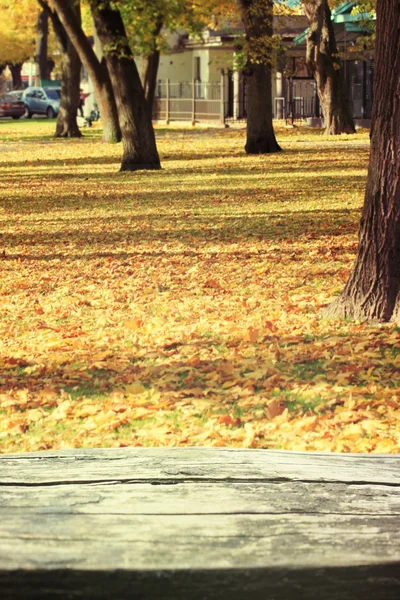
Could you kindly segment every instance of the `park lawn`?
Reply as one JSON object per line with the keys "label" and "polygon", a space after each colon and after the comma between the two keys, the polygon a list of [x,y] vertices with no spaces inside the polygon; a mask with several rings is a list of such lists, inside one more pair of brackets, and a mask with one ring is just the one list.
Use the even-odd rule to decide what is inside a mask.
{"label": "park lawn", "polygon": [[348,276],[357,246],[357,232],[365,185],[368,154],[368,133],[329,139],[312,130],[278,128],[278,139],[286,152],[269,156],[246,156],[243,150],[244,130],[156,128],[163,170],[158,172],[118,173],[121,146],[101,144],[98,130],[87,130],[83,140],[51,140],[54,123],[43,121],[0,122],[0,265],[0,449],[2,453],[72,447],[169,446],[199,445],[346,452],[400,452],[400,400],[398,375],[400,364],[400,328],[394,325],[322,321],[317,313],[340,292]]}

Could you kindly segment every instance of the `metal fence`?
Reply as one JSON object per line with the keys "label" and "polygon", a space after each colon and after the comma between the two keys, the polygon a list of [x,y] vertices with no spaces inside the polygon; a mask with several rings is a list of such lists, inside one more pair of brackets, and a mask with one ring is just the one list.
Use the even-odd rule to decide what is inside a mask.
{"label": "metal fence", "polygon": [[[231,76],[222,76],[220,81],[214,82],[203,82],[196,80],[181,82],[173,82],[169,80],[159,80],[157,87],[153,110],[153,119],[168,122],[173,121],[226,123],[230,121],[235,122],[247,119],[246,81],[244,77],[240,80],[240,84],[236,89]],[[304,120],[308,118],[321,117],[321,108],[319,104],[315,80],[310,78],[289,78],[285,81],[280,97],[273,97],[272,102],[273,118],[287,121]],[[349,102],[355,118],[365,118],[370,117],[372,101],[372,90],[371,92],[373,66],[364,63],[360,66],[356,61],[348,62],[347,66],[348,92]]]}
{"label": "metal fence", "polygon": [[172,82],[168,80],[158,82],[153,109],[153,120],[162,120],[168,122],[172,121],[209,122],[224,122],[225,114],[225,95],[224,82],[202,82],[194,80],[190,82]]}
{"label": "metal fence", "polygon": [[310,117],[320,117],[321,114],[319,102],[317,97],[309,98],[302,96],[298,96],[293,98],[276,97],[274,100],[273,114],[274,118],[288,120],[304,120]]}
{"label": "metal fence", "polygon": [[[223,123],[231,121],[246,120],[246,107],[245,80],[243,84],[242,91],[236,99],[222,76],[220,82],[202,82],[197,80],[182,82],[173,82],[169,80],[160,80],[157,85],[153,109],[153,119],[168,122],[174,121]],[[273,99],[273,117],[278,119],[293,120],[301,120],[311,116],[319,116],[319,108],[317,99],[309,94],[292,95],[298,90],[294,87],[291,94],[284,97],[277,97]]]}

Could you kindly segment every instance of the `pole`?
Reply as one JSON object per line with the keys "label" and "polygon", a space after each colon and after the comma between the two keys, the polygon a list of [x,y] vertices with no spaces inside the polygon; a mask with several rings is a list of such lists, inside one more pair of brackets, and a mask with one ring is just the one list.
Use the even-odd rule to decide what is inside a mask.
{"label": "pole", "polygon": [[170,120],[170,79],[167,79],[166,82],[166,124],[169,124]]}
{"label": "pole", "polygon": [[220,88],[221,88],[220,95],[220,120],[221,124],[225,124],[225,81],[224,74],[225,73],[221,72],[221,77]]}
{"label": "pole", "polygon": [[193,78],[192,83],[192,124],[194,127],[195,123],[195,108],[196,110],[195,101],[195,81]]}

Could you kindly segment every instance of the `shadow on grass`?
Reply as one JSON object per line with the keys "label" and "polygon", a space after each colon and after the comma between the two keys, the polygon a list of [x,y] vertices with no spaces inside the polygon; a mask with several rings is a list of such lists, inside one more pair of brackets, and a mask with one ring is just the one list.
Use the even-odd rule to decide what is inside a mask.
{"label": "shadow on grass", "polygon": [[[15,215],[22,214],[47,214],[51,211],[64,210],[79,210],[83,208],[109,208],[111,204],[117,209],[133,211],[132,218],[139,202],[141,207],[150,208],[156,206],[162,211],[167,207],[171,210],[171,214],[180,208],[186,212],[194,209],[209,210],[214,207],[218,213],[218,206],[234,201],[231,208],[234,213],[249,201],[267,205],[272,202],[283,203],[291,202],[295,211],[301,202],[313,200],[321,204],[321,211],[325,212],[325,205],[329,206],[329,198],[340,197],[344,192],[364,189],[366,178],[365,174],[351,175],[351,188],[348,187],[348,174],[339,166],[336,173],[316,176],[312,173],[305,179],[299,179],[295,176],[274,178],[281,171],[277,170],[266,171],[262,169],[245,170],[233,168],[222,171],[209,170],[217,176],[208,181],[204,177],[207,170],[172,170],[168,172],[141,172],[137,179],[140,184],[147,184],[144,190],[140,185],[131,187],[134,175],[122,176],[112,174],[107,177],[104,173],[90,176],[84,173],[71,175],[66,173],[56,175],[45,173],[39,175],[40,185],[31,192],[34,182],[32,176],[24,187],[20,175],[10,178],[13,184],[25,191],[25,196],[7,197],[2,200],[2,209]],[[88,180],[97,184],[96,189],[90,188],[89,194],[84,188]],[[169,177],[175,174],[182,174],[182,180],[177,182]],[[193,172],[201,176],[202,180],[189,177]],[[255,178],[259,172],[267,176],[261,180]],[[148,189],[148,184],[157,186],[157,190]],[[53,189],[57,189],[57,195],[53,194]]]}
{"label": "shadow on grass", "polygon": [[[206,160],[214,158],[229,158],[241,156],[240,154],[227,152],[218,152],[196,153],[189,149],[182,147],[182,153],[168,154],[164,156],[160,152],[160,157],[161,161],[178,160],[192,161],[197,160]],[[118,164],[120,163],[120,157],[116,156],[94,156],[90,157],[70,158],[62,158],[62,166],[76,166],[89,165],[87,166]],[[0,166],[2,169],[18,167],[25,167],[32,170],[32,166],[40,167],[45,166],[56,166],[61,164],[60,159],[41,159],[36,162],[36,158],[32,157],[31,162],[19,161],[4,161]],[[125,170],[124,175],[128,174]],[[122,146],[121,148],[121,157],[122,155]]]}
{"label": "shadow on grass", "polygon": [[[229,151],[216,150],[208,149],[202,152],[198,152],[189,146],[184,146],[188,139],[182,139],[182,149],[174,152],[160,152],[160,160],[166,166],[169,161],[177,161],[182,160],[186,162],[225,158],[246,160],[253,171],[264,171],[264,166],[258,163],[263,159],[267,165],[272,158],[280,163],[285,163],[280,170],[275,163],[272,168],[274,172],[293,170],[304,171],[303,158],[302,165],[294,166],[290,164],[292,155],[311,156],[310,162],[312,170],[319,171],[337,169],[343,171],[343,156],[333,161],[328,156],[337,156],[342,148],[337,146],[333,147],[315,148],[306,147],[284,149],[283,154],[252,155],[248,155],[239,147]],[[48,166],[50,167],[60,165],[61,161],[63,166],[103,165],[120,164],[120,157],[111,156],[83,156],[78,158],[51,159],[53,158],[41,159],[36,163],[34,156],[30,160],[38,167]],[[358,167],[360,154],[365,155],[369,150],[361,146],[351,147],[353,155],[349,157],[346,166],[353,164]],[[1,169],[20,167],[33,168],[30,162],[12,160],[14,161],[5,161],[0,165]],[[213,167],[195,167],[202,171],[214,172],[222,169],[217,165]],[[315,155],[327,157],[326,162],[319,164],[315,162]],[[241,173],[249,171],[247,166],[236,170]],[[174,172],[184,172],[188,169],[173,168]],[[344,144],[343,150],[349,150],[349,146]],[[256,164],[250,165],[257,159]],[[86,176],[93,176],[89,172]],[[48,140],[55,139],[50,136]],[[71,173],[66,176],[71,177]]]}
{"label": "shadow on grass", "polygon": [[[116,244],[127,243],[140,249],[141,244],[173,243],[180,244],[187,244],[188,250],[167,250],[144,253],[148,255],[159,256],[171,254],[194,256],[199,253],[192,246],[207,246],[209,242],[215,243],[228,244],[228,254],[230,244],[239,244],[253,238],[270,242],[287,240],[308,241],[304,236],[311,235],[313,239],[341,236],[345,233],[353,233],[357,232],[360,210],[344,210],[304,211],[291,212],[290,216],[284,213],[272,213],[247,215],[242,213],[237,215],[217,214],[191,215],[189,223],[182,214],[180,219],[167,213],[163,215],[139,215],[129,218],[109,217],[96,219],[96,231],[91,230],[92,219],[73,219],[74,227],[67,226],[64,221],[60,220],[60,229],[50,233],[47,227],[39,228],[33,233],[20,231],[12,234],[2,234],[2,246],[4,253],[0,261],[25,259],[30,260],[52,260],[57,258],[67,260],[92,260],[109,256],[121,259],[127,259],[142,254],[139,249],[138,252],[113,250]],[[47,246],[52,248],[57,247],[60,251],[47,253],[43,250]],[[13,250],[18,246],[22,246],[26,251],[20,253]],[[69,245],[78,247],[83,250],[78,254],[75,248],[68,249]],[[34,252],[35,247],[41,248],[40,252]],[[104,247],[110,247],[110,252],[104,251]],[[51,219],[53,225],[57,220]],[[281,254],[287,250],[280,249]],[[336,252],[340,252],[339,245]]]}

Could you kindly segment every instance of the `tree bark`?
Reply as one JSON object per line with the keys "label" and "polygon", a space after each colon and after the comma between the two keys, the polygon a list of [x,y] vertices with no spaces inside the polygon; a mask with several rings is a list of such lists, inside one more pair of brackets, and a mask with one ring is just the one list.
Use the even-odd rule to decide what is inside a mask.
{"label": "tree bark", "polygon": [[[68,37],[64,28],[56,13],[52,11],[52,21],[54,30],[62,57],[61,69],[62,73],[61,86],[61,100],[59,113],[57,119],[55,137],[83,137],[77,124],[77,113],[80,97],[80,85],[81,63],[79,56]],[[75,2],[74,7],[76,18],[80,21],[80,7],[79,2]]]}
{"label": "tree bark", "polygon": [[160,59],[160,52],[157,46],[157,39],[160,34],[163,24],[163,20],[161,16],[159,16],[152,34],[153,40],[153,48],[152,53],[145,57],[146,59],[146,66],[143,81],[143,86],[145,95],[151,115],[152,113],[157,82],[157,76]]}
{"label": "tree bark", "polygon": [[36,86],[40,86],[42,80],[48,79],[48,27],[49,9],[46,3],[44,7],[41,2],[42,10],[39,12],[36,27],[36,49],[35,53],[36,75],[35,82]]}
{"label": "tree bark", "polygon": [[16,63],[18,64],[9,65],[9,68],[11,72],[13,84],[13,88],[14,90],[18,90],[22,89],[22,73],[21,75],[22,68],[22,64],[20,63]]}
{"label": "tree bark", "polygon": [[151,114],[144,93],[140,78],[129,44],[120,12],[107,0],[91,0],[91,8],[96,28],[103,50],[115,97],[124,150],[121,166],[121,171],[160,169],[160,162],[156,146],[155,137],[151,119]]}
{"label": "tree bark", "polygon": [[52,0],[52,3],[56,10],[58,16],[88,73],[93,83],[100,112],[103,129],[103,140],[112,143],[121,141],[121,133],[115,100],[109,75],[106,66],[98,60],[93,50],[74,13],[72,4],[67,0]]}
{"label": "tree bark", "polygon": [[143,86],[146,100],[151,114],[153,109],[155,94],[157,83],[157,76],[160,58],[160,51],[156,49],[153,53],[145,57],[146,62],[146,66],[143,81]]}
{"label": "tree bark", "polygon": [[77,112],[80,96],[80,82],[81,62],[77,53],[68,39],[66,49],[62,55],[62,60],[61,97],[60,108],[57,119],[55,137],[83,137],[77,124]]}
{"label": "tree bark", "polygon": [[245,148],[246,154],[267,154],[282,151],[275,138],[272,120],[272,84],[271,80],[272,60],[272,24],[273,0],[240,0],[241,12],[246,34],[246,42],[245,47],[247,54],[247,62],[244,72],[246,80],[247,115],[247,139]]}
{"label": "tree bark", "polygon": [[307,64],[316,79],[318,94],[326,128],[325,133],[329,135],[336,135],[344,133],[355,133],[354,122],[346,93],[344,76],[342,64],[338,53],[328,0],[315,0],[311,3],[305,1],[304,8],[310,27],[307,39],[307,45],[306,56]]}
{"label": "tree bark", "polygon": [[325,309],[323,315],[332,318],[348,318],[360,320],[389,321],[400,322],[400,126],[400,2],[391,0],[377,0],[377,11],[374,98],[371,134],[371,148],[368,177],[363,211],[360,228],[358,253],[353,270],[343,292],[334,303]]}

